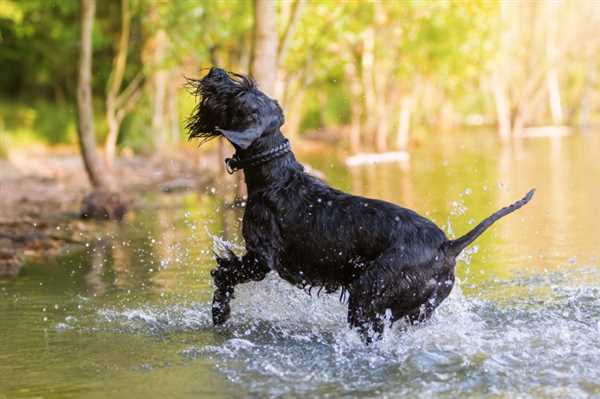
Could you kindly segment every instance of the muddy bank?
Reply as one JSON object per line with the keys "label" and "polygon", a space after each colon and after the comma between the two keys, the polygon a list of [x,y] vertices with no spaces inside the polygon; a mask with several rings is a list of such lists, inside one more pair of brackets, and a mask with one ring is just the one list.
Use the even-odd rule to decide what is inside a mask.
{"label": "muddy bank", "polygon": [[[7,160],[0,160],[0,276],[15,276],[27,258],[57,255],[66,245],[82,245],[108,222],[81,221],[80,212],[82,199],[91,190],[80,158],[75,154],[28,154],[14,156]],[[167,159],[136,157],[118,160],[114,166],[115,174],[121,192],[125,193],[130,209],[134,210],[144,206],[143,195],[150,192],[162,192],[167,193],[184,190],[204,190],[220,171],[212,165],[219,165],[209,155],[196,160],[193,155],[179,154]]]}

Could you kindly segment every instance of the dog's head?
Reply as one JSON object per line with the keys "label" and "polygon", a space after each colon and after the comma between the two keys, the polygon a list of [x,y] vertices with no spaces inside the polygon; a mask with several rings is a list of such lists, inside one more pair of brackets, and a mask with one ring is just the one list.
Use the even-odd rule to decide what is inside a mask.
{"label": "dog's head", "polygon": [[222,135],[230,141],[237,149],[247,149],[262,136],[276,132],[284,123],[283,113],[278,103],[259,90],[251,79],[245,76],[227,72],[219,68],[213,67],[205,77],[199,80],[190,80],[189,84],[194,95],[201,97],[186,125],[190,138],[200,138],[205,140]]}

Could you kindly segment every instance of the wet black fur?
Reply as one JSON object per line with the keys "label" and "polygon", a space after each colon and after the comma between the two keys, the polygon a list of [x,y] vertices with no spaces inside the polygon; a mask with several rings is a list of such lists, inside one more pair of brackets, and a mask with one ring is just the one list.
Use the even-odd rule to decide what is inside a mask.
{"label": "wet black fur", "polygon": [[[402,319],[413,323],[428,319],[439,304],[449,295],[455,280],[455,260],[457,255],[495,221],[526,204],[532,198],[533,190],[522,199],[490,216],[466,235],[456,240],[448,240],[443,231],[432,222],[412,211],[387,202],[351,195],[332,188],[322,181],[306,173],[293,154],[289,153],[284,156],[244,170],[248,192],[242,232],[246,243],[246,254],[240,258],[233,253],[217,258],[218,266],[212,273],[216,288],[213,301],[213,320],[216,325],[224,323],[230,315],[230,302],[236,285],[250,281],[261,281],[271,271],[298,287],[317,287],[331,293],[341,288],[348,292],[348,321],[353,328],[357,328],[366,342],[382,333],[386,313],[391,322]],[[283,123],[283,114],[278,104],[257,89],[250,79],[214,68],[202,79],[191,83],[202,98],[189,121],[190,137],[208,138],[222,134],[233,144],[240,157],[248,157],[278,145],[285,140],[280,128]],[[248,139],[248,132],[256,137]]]}

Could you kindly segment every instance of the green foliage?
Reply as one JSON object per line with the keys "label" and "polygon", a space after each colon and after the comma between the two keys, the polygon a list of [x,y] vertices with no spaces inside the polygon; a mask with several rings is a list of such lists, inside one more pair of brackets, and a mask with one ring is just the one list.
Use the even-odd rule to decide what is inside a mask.
{"label": "green foliage", "polygon": [[3,126],[3,134],[17,140],[36,140],[44,142],[48,144],[69,143],[75,143],[75,125],[76,117],[74,111],[71,106],[65,104],[59,105],[49,102],[39,101],[31,105],[27,106],[17,103],[17,104],[5,102],[0,103],[0,125]]}
{"label": "green foliage", "polygon": [[214,63],[238,70],[245,69],[247,65],[240,65],[240,57],[249,56],[249,50],[251,46],[251,30],[253,22],[252,3],[246,0],[234,1],[188,0],[170,2],[157,2],[153,0],[140,0],[144,15],[143,22],[148,35],[160,29],[166,31],[170,38],[169,52],[165,59],[164,67],[180,66],[184,62],[192,60],[200,69],[210,66]]}
{"label": "green foliage", "polygon": [[304,116],[301,122],[300,131],[308,131],[313,129],[349,123],[351,116],[350,101],[352,101],[350,94],[342,88],[340,88],[337,79],[333,79],[320,85],[309,88],[307,98],[304,105]]}
{"label": "green foliage", "polygon": [[0,159],[2,159],[7,158],[8,154],[8,141],[6,133],[3,129],[0,129]]}
{"label": "green foliage", "polygon": [[0,13],[0,34],[2,50],[0,54],[0,68],[3,72],[0,76],[0,85],[2,92],[12,95],[20,95],[49,96],[64,97],[67,92],[72,91],[76,69],[77,23],[78,2],[71,0],[58,2],[32,1],[3,3],[13,5],[13,13],[20,16],[16,18],[5,18],[5,13]]}
{"label": "green foliage", "polygon": [[[133,113],[124,120],[122,127],[122,133],[119,137],[119,143],[121,146],[131,148],[137,152],[146,154],[151,152],[154,149],[152,141],[149,135],[151,134],[148,125],[148,117],[145,112],[138,111]],[[139,106],[139,110],[143,110],[149,108],[148,100],[146,97]]]}
{"label": "green foliage", "polygon": [[67,143],[73,143],[75,135],[75,127],[74,123],[76,116],[72,107],[58,106],[51,103],[42,103],[35,107],[36,116],[33,126],[34,132],[39,135],[42,139],[47,140],[50,144]]}
{"label": "green foliage", "polygon": [[[348,79],[362,79],[356,73],[350,77],[345,73],[345,64],[354,63],[359,74],[363,67],[361,57],[365,50],[364,38],[367,30],[371,28],[375,31],[374,53],[376,73],[389,76],[389,84],[399,93],[410,90],[418,76],[439,88],[443,95],[459,101],[466,97],[486,68],[493,48],[491,44],[492,21],[496,16],[498,7],[490,2],[476,1],[467,4],[457,2],[383,1],[377,5],[371,2],[346,2],[342,4],[331,2],[309,2],[283,65],[287,73],[293,76],[303,75],[308,83],[306,90],[310,93],[304,107],[305,113],[301,129],[307,129],[349,123],[350,102],[364,100],[351,98],[348,89],[351,83]],[[474,112],[468,106],[474,103],[456,104],[467,112]],[[324,92],[327,98],[326,102],[320,99]]]}
{"label": "green foliage", "polygon": [[0,18],[3,19],[15,22],[16,23],[20,23],[23,17],[23,13],[20,7],[14,1],[8,0],[0,0]]}
{"label": "green foliage", "polygon": [[[489,90],[482,82],[490,76],[490,64],[498,58],[498,43],[503,27],[499,22],[500,4],[486,0],[460,1],[327,1],[307,1],[285,54],[280,61],[281,75],[283,91],[281,101],[288,111],[300,113],[300,131],[349,124],[354,106],[363,109],[360,116],[364,121],[368,84],[392,115],[388,130],[394,132],[401,99],[414,96],[415,108],[411,121],[430,128],[439,116],[435,110],[448,106],[464,120],[470,114],[493,114]],[[246,74],[251,61],[253,16],[252,1],[180,0],[176,1],[130,0],[132,20],[124,88],[141,70],[146,78],[143,97],[122,124],[119,144],[143,151],[151,151],[149,133],[153,112],[153,77],[157,70],[169,70],[170,81],[180,85],[177,98],[181,138],[185,137],[183,123],[195,100],[185,92],[182,76],[199,77],[204,69],[214,64]],[[42,1],[0,0],[0,90],[4,123],[9,134],[41,138],[48,143],[74,143],[80,0]],[[120,1],[98,1],[94,29],[93,87],[96,111],[96,129],[99,141],[106,134],[106,122],[103,116],[107,81],[110,74],[120,29]],[[592,77],[587,76],[593,65],[586,58],[569,64],[569,75],[560,78],[568,88],[563,90],[565,101],[572,105],[569,114],[575,115]],[[278,2],[278,35],[284,35],[291,3]],[[153,41],[159,31],[166,35],[168,43],[163,56],[156,60]],[[373,77],[365,72],[369,62],[373,64]],[[385,77],[384,85],[377,87],[375,80]],[[358,82],[360,94],[355,89]]]}

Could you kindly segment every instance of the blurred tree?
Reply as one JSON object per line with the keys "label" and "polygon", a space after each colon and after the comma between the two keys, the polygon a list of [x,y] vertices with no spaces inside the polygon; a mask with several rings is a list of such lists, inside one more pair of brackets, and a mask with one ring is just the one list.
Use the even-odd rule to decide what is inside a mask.
{"label": "blurred tree", "polygon": [[79,73],[77,88],[78,122],[79,141],[84,162],[91,183],[94,187],[103,188],[112,188],[114,184],[105,170],[104,166],[97,150],[94,123],[94,114],[92,102],[92,34],[95,11],[95,0],[81,0],[81,27]]}
{"label": "blurred tree", "polygon": [[63,101],[69,92],[75,94],[74,78],[77,72],[75,63],[64,63],[65,59],[72,59],[76,53],[77,33],[77,3],[73,1],[60,2],[58,5],[53,2],[18,2],[3,0],[1,5],[0,26],[0,38],[2,49],[0,53],[0,66],[3,72],[0,76],[0,84],[4,91],[13,95],[46,95],[57,101]]}
{"label": "blurred tree", "polygon": [[151,1],[147,3],[147,37],[144,44],[145,59],[148,65],[150,97],[151,101],[151,132],[154,142],[155,149],[159,150],[163,149],[168,140],[167,125],[165,120],[168,90],[168,81],[170,76],[170,72],[166,62],[170,41],[166,30],[159,21],[161,17],[161,4]]}
{"label": "blurred tree", "polygon": [[[485,59],[489,50],[489,29],[485,25],[492,12],[492,7],[483,2],[474,2],[468,6],[446,2],[427,3],[427,7],[417,2],[348,2],[337,16],[328,47],[324,47],[320,59],[342,61],[346,66],[340,71],[339,65],[323,65],[320,70],[330,74],[329,79],[341,80],[349,88],[351,117],[348,136],[352,150],[371,146],[379,150],[385,150],[393,144],[397,147],[404,148],[408,145],[411,120],[421,117],[422,122],[430,125],[434,123],[447,124],[444,120],[452,112],[441,113],[413,114],[416,109],[438,106],[445,110],[453,108],[451,101],[452,91],[463,90],[477,80],[479,75],[486,67]],[[335,15],[329,10],[324,10],[323,14]],[[322,88],[323,82],[318,80],[318,85]],[[425,104],[434,101],[441,104]],[[322,21],[331,22],[321,16]]]}
{"label": "blurred tree", "polygon": [[[561,125],[567,120],[572,124],[575,115],[581,104],[573,96],[579,98],[587,70],[597,69],[597,63],[585,63],[583,68],[580,60],[585,59],[594,60],[594,56],[600,48],[600,39],[593,33],[600,22],[600,13],[598,7],[592,2],[579,0],[571,2],[555,1],[516,3],[505,0],[500,3],[500,22],[496,30],[499,44],[498,50],[494,56],[494,67],[491,80],[496,104],[496,109],[500,136],[504,140],[523,135],[527,125],[550,123]],[[560,82],[568,79],[578,79],[581,85],[571,84],[566,96]],[[586,43],[580,48],[582,42]]]}
{"label": "blurred tree", "polygon": [[[252,71],[261,86],[279,100],[286,112],[285,132],[295,139],[304,134],[346,142],[352,151],[409,148],[411,142],[431,139],[436,132],[471,123],[491,125],[497,121],[502,138],[517,137],[528,125],[589,123],[600,114],[599,66],[600,40],[595,32],[600,19],[600,7],[590,0],[523,2],[474,0],[470,2],[372,1],[329,2],[248,0],[232,1],[185,0],[170,2],[149,0],[100,1],[91,38],[94,52],[94,73],[91,82],[97,115],[107,114],[95,121],[99,140],[105,139],[106,159],[110,165],[119,144],[150,153],[163,150],[182,138],[181,117],[192,107],[193,99],[184,94],[184,75],[194,76],[213,64],[241,73]],[[74,137],[77,63],[64,62],[77,56],[79,1],[28,1],[0,0],[0,63],[1,117],[8,132],[24,126],[50,143],[70,142]]]}
{"label": "blurred tree", "polygon": [[123,83],[127,61],[128,52],[130,37],[130,28],[131,20],[129,0],[121,0],[121,29],[116,51],[113,62],[113,67],[108,80],[108,85],[106,93],[106,114],[108,129],[105,144],[105,155],[108,168],[112,168],[116,150],[117,141],[121,124],[126,115],[132,111],[140,97],[142,92],[140,88],[143,81],[143,74],[140,70],[123,90],[121,90]]}
{"label": "blurred tree", "polygon": [[255,79],[261,89],[270,96],[275,96],[275,82],[278,75],[278,35],[276,25],[276,3],[271,0],[254,0],[254,35],[251,72],[252,77]]}
{"label": "blurred tree", "polygon": [[78,129],[81,152],[87,174],[94,191],[85,198],[82,208],[82,215],[86,217],[99,218],[121,218],[125,210],[125,206],[119,195],[115,191],[115,183],[99,155],[97,150],[94,126],[94,113],[92,103],[92,87],[91,83],[92,77],[92,34],[95,12],[95,0],[81,0],[81,25],[79,71],[77,86]]}

